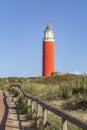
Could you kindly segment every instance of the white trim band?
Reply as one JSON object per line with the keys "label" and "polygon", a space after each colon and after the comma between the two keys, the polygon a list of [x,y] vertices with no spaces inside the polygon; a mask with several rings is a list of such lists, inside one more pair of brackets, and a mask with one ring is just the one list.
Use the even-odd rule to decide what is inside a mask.
{"label": "white trim band", "polygon": [[53,39],[45,39],[42,41],[51,41],[55,42],[55,40]]}

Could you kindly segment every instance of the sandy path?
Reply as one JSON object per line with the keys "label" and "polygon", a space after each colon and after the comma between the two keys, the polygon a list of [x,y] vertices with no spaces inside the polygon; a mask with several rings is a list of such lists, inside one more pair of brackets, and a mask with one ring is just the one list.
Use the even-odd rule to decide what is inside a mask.
{"label": "sandy path", "polygon": [[[31,120],[26,120],[26,115],[20,115],[18,112],[17,107],[16,109],[15,99],[11,96],[7,93],[9,92],[0,92],[0,130],[36,130],[32,127],[33,121]],[[23,127],[27,126],[26,127],[26,128]]]}

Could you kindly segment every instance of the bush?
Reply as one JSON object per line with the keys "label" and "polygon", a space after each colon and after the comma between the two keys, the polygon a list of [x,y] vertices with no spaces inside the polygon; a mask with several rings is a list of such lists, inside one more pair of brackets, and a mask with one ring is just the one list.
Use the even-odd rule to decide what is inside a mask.
{"label": "bush", "polygon": [[26,114],[27,112],[28,106],[27,105],[27,101],[25,97],[20,96],[17,102],[17,107],[20,111],[21,114]]}
{"label": "bush", "polygon": [[60,86],[60,97],[63,98],[67,98],[72,97],[72,88],[69,84],[65,82],[66,83],[61,83]]}
{"label": "bush", "polygon": [[50,85],[48,89],[46,90],[46,94],[44,96],[45,100],[51,101],[52,100],[58,100],[60,96],[58,95],[60,95],[59,90],[59,85]]}
{"label": "bush", "polygon": [[12,93],[14,97],[16,97],[20,94],[18,90],[14,88],[11,89],[11,93]]}

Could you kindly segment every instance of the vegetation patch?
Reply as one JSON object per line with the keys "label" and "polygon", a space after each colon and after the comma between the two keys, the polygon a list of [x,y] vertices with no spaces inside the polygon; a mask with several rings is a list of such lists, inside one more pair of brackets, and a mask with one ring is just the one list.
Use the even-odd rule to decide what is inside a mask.
{"label": "vegetation patch", "polygon": [[[87,109],[87,76],[79,75],[71,75],[67,74],[65,75],[52,76],[44,77],[39,77],[27,79],[26,82],[21,82],[24,90],[30,95],[36,96],[40,98],[46,102],[52,105],[53,100],[54,101],[58,103],[60,101],[65,101],[63,102],[62,102],[60,108],[61,108],[66,111],[70,112],[72,111],[76,111],[76,112],[80,110],[85,113]],[[22,97],[19,97],[17,106],[20,112],[20,113],[24,114],[27,113],[28,106],[27,105],[27,101],[25,97],[21,96]],[[61,124],[61,118],[60,121],[58,116],[57,118],[54,114],[52,117],[52,114],[48,113],[48,116],[50,116],[49,120],[52,119],[52,122],[57,124],[58,127],[59,126],[59,129],[62,128],[58,124],[58,123]],[[68,128],[71,130],[75,129],[76,130],[77,130],[76,125],[75,127],[70,124],[68,124]],[[48,127],[46,128],[51,130],[55,129],[50,126],[47,126]],[[14,92],[16,90],[13,90],[13,93],[15,93],[15,95],[17,95],[16,92]],[[55,106],[59,107],[58,105]]]}
{"label": "vegetation patch", "polygon": [[20,93],[19,92],[16,88],[12,88],[8,90],[13,94],[13,97],[17,97]]}
{"label": "vegetation patch", "polygon": [[18,100],[17,101],[17,107],[21,114],[26,114],[27,112],[28,107],[26,98],[21,96],[20,96]]}

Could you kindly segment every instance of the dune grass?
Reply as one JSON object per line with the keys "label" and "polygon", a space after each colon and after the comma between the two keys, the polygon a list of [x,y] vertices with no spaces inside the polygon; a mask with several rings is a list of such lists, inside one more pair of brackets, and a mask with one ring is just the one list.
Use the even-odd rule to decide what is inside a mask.
{"label": "dune grass", "polygon": [[[77,114],[79,119],[79,117],[78,111],[80,111],[80,113],[82,116],[82,118],[80,115],[80,119],[84,120],[83,119],[83,115],[82,113],[85,113],[87,108],[87,76],[73,76],[69,75],[65,77],[61,76],[62,77],[48,77],[38,78],[32,79],[27,82],[22,82],[22,84],[21,84],[23,88],[27,93],[31,95],[36,96],[49,103],[52,104],[52,101],[56,101],[57,103],[61,100],[62,101],[63,99],[64,103],[62,104],[61,105],[61,109],[63,109],[68,112],[72,114],[73,116],[74,112],[74,110]],[[60,130],[61,126],[62,125],[60,125],[62,121],[61,120],[59,117],[51,113],[48,113],[48,119],[55,124],[56,127]],[[68,130],[79,130],[81,129],[76,126],[75,126],[70,123],[68,123]],[[49,127],[48,125],[47,130],[53,130],[55,129],[50,126]],[[57,105],[56,107],[58,107]],[[87,121],[86,119],[85,121]]]}

